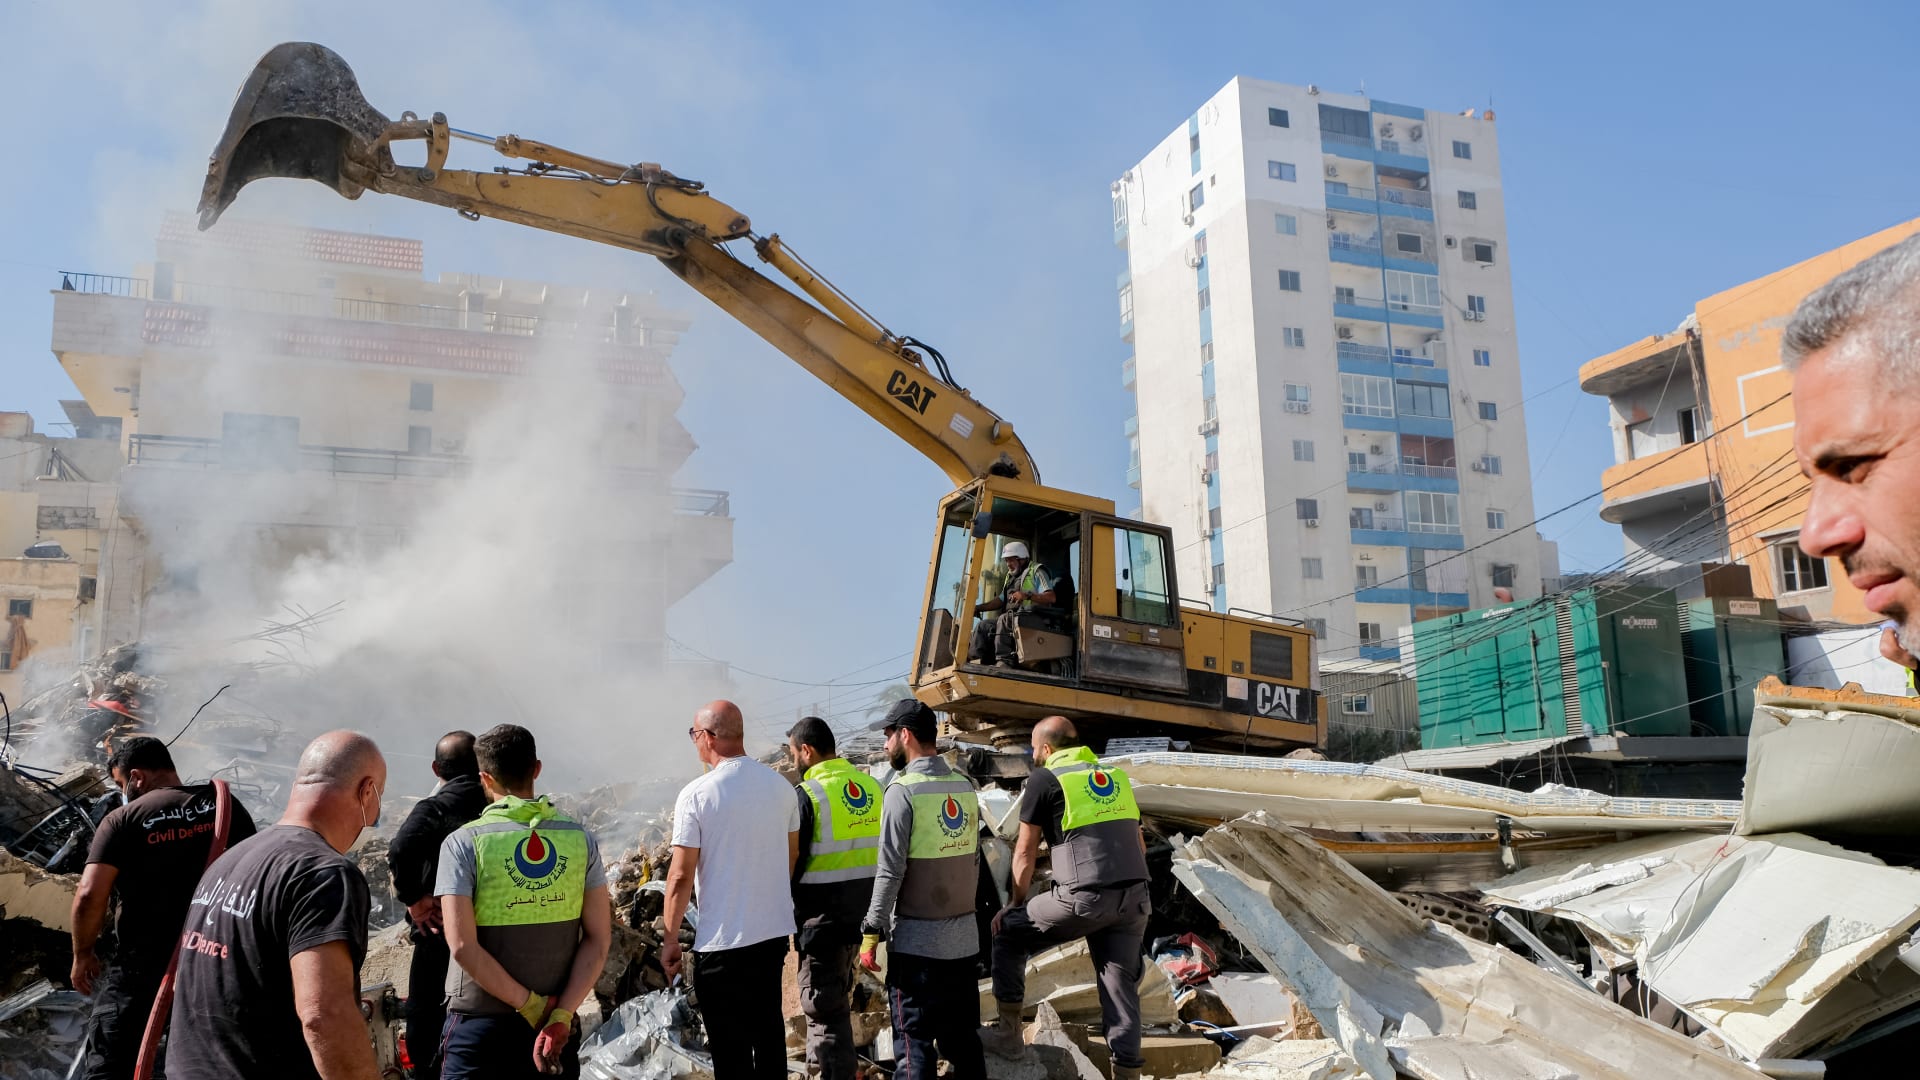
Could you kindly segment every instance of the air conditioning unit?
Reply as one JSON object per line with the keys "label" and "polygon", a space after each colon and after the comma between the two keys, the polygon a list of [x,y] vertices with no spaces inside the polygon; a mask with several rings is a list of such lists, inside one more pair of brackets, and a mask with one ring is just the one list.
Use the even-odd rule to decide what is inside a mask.
{"label": "air conditioning unit", "polygon": [[1320,90],[1318,86],[1314,84],[1309,84],[1306,88],[1308,94],[1317,96],[1320,92]]}
{"label": "air conditioning unit", "polygon": [[1331,231],[1337,231],[1338,227],[1337,221],[1333,215],[1329,214],[1326,218],[1326,222],[1327,228]]}
{"label": "air conditioning unit", "polygon": [[1207,527],[1203,527],[1200,531],[1200,539],[1204,541],[1210,539],[1215,531],[1211,528]]}
{"label": "air conditioning unit", "polygon": [[1383,444],[1371,444],[1369,449],[1371,454],[1378,456],[1383,454]]}
{"label": "air conditioning unit", "polygon": [[1444,244],[1446,248],[1451,249],[1458,247],[1456,238],[1450,236],[1444,237]]}
{"label": "air conditioning unit", "polygon": [[1410,126],[1409,131],[1409,136],[1411,140],[1417,142],[1422,140],[1424,136],[1424,125],[1420,124],[1415,124]]}
{"label": "air conditioning unit", "polygon": [[1194,223],[1194,217],[1191,212],[1183,213],[1182,220],[1183,225],[1188,226],[1192,226]]}
{"label": "air conditioning unit", "polygon": [[1338,167],[1332,164],[1325,165],[1325,175],[1329,178],[1336,178],[1340,175]]}
{"label": "air conditioning unit", "polygon": [[1303,520],[1306,528],[1318,528],[1320,523],[1318,518],[1308,518]]}
{"label": "air conditioning unit", "polygon": [[1390,122],[1383,122],[1379,128],[1379,134],[1381,138],[1392,138],[1394,133],[1394,124]]}
{"label": "air conditioning unit", "polygon": [[1475,472],[1484,473],[1488,471],[1486,463],[1482,461],[1475,461],[1470,466],[1471,470]]}
{"label": "air conditioning unit", "polygon": [[1349,340],[1353,338],[1354,332],[1351,326],[1341,325],[1336,328],[1336,334],[1339,339],[1344,340]]}
{"label": "air conditioning unit", "polygon": [[1203,437],[1212,435],[1218,432],[1219,426],[1217,418],[1213,418],[1202,422],[1198,427],[1198,434]]}
{"label": "air conditioning unit", "polygon": [[1388,501],[1384,500],[1376,500],[1373,508],[1377,511],[1385,511],[1390,508]]}
{"label": "air conditioning unit", "polygon": [[1304,414],[1310,412],[1310,403],[1303,401],[1286,401],[1283,403],[1285,412]]}
{"label": "air conditioning unit", "polygon": [[1469,321],[1480,321],[1484,320],[1484,313],[1469,309],[1463,313],[1465,319]]}
{"label": "air conditioning unit", "polygon": [[1200,481],[1203,486],[1210,484],[1212,478],[1212,474],[1210,470],[1203,467],[1200,471]]}

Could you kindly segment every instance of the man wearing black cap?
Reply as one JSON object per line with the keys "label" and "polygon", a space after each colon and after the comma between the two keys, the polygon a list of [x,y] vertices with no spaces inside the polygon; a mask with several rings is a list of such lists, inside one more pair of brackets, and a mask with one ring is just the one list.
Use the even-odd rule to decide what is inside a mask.
{"label": "man wearing black cap", "polygon": [[895,1080],[934,1080],[940,1054],[951,1063],[955,1080],[984,1080],[985,1064],[976,1022],[979,1009],[974,970],[979,944],[974,908],[978,876],[978,805],[974,785],[936,754],[937,721],[931,709],[916,701],[897,702],[874,728],[884,731],[889,762],[898,773],[884,793],[878,867],[871,904],[862,925],[860,965],[877,973],[877,944],[884,937],[889,940],[888,987],[896,1053]]}

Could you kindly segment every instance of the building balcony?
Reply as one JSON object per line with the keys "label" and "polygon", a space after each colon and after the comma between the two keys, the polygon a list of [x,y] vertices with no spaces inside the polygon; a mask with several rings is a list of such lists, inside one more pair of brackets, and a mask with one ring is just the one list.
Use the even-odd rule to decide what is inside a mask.
{"label": "building balcony", "polygon": [[1362,470],[1349,469],[1347,485],[1349,490],[1375,492],[1424,491],[1457,494],[1459,489],[1457,469],[1450,467],[1398,464],[1387,462]]}
{"label": "building balcony", "polygon": [[1351,341],[1338,341],[1336,345],[1336,360],[1340,371],[1350,374],[1362,374],[1446,383],[1446,355],[1443,344],[1432,343],[1418,351],[1363,344]]}
{"label": "building balcony", "polygon": [[1360,645],[1358,652],[1360,659],[1370,661],[1384,661],[1391,662],[1400,660],[1400,650],[1398,646],[1393,646],[1374,644]]}
{"label": "building balcony", "polygon": [[1706,455],[1693,443],[1610,467],[1603,472],[1602,481],[1607,493],[1598,513],[1605,522],[1619,524],[1647,517],[1682,511],[1697,511],[1709,507],[1715,500],[1715,485]]}
{"label": "building balcony", "polygon": [[1684,333],[1670,332],[1651,336],[1588,362],[1579,369],[1580,387],[1583,392],[1599,396],[1613,396],[1647,384],[1665,384],[1677,366],[1690,362],[1691,355],[1688,336]]}
{"label": "building balcony", "polygon": [[1132,390],[1136,382],[1136,357],[1129,356],[1123,362],[1121,369],[1121,383],[1123,389]]}
{"label": "building balcony", "polygon": [[1469,603],[1468,593],[1433,592],[1407,587],[1374,587],[1355,590],[1355,602],[1427,607],[1451,607],[1466,608]]}
{"label": "building balcony", "polygon": [[1124,435],[1130,439],[1138,437],[1139,427],[1137,414],[1127,416],[1123,426]]}
{"label": "building balcony", "polygon": [[1379,202],[1392,206],[1402,206],[1426,209],[1430,210],[1433,205],[1431,191],[1405,188],[1383,185],[1378,187],[1376,192]]}
{"label": "building balcony", "polygon": [[1126,471],[1127,486],[1132,489],[1137,490],[1141,489],[1141,468],[1137,463],[1128,467]]}
{"label": "building balcony", "polygon": [[1441,330],[1445,327],[1442,307],[1366,296],[1346,296],[1337,293],[1333,303],[1335,318],[1363,320]]}
{"label": "building balcony", "polygon": [[1331,210],[1342,210],[1377,217],[1378,209],[1373,188],[1365,186],[1354,186],[1338,181],[1325,181],[1326,206]]}
{"label": "building balcony", "polygon": [[1131,345],[1134,341],[1134,323],[1130,315],[1122,316],[1119,329],[1120,340],[1124,343]]}

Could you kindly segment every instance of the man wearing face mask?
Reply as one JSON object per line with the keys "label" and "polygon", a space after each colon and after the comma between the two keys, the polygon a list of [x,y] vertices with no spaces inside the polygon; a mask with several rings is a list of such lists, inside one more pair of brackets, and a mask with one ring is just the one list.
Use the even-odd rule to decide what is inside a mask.
{"label": "man wearing face mask", "polygon": [[378,823],[387,774],[385,760],[371,739],[353,731],[334,731],[312,741],[300,756],[287,808],[280,821],[208,866],[191,898],[183,926],[168,1050],[170,1080],[377,1080],[379,1075],[359,1003],[358,974],[367,947],[369,888],[356,864],[344,855],[365,828]]}
{"label": "man wearing face mask", "polygon": [[[197,883],[206,865],[215,829],[216,795],[212,784],[183,785],[167,747],[155,738],[137,737],[118,741],[109,760],[109,775],[130,801],[109,813],[96,829],[72,910],[73,986],[92,998],[86,1069],[87,1080],[122,1080],[133,1075],[141,1039]],[[229,848],[255,834],[255,824],[243,806],[233,800],[227,842]],[[104,966],[95,948],[105,926],[110,899],[118,902],[112,966]]]}

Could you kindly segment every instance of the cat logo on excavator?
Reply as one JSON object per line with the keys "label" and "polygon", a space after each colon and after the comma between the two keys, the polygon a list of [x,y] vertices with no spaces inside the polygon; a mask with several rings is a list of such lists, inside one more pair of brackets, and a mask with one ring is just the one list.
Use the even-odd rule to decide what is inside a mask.
{"label": "cat logo on excavator", "polygon": [[937,395],[931,387],[924,386],[901,370],[896,370],[889,378],[886,388],[887,393],[920,415],[924,415]]}

